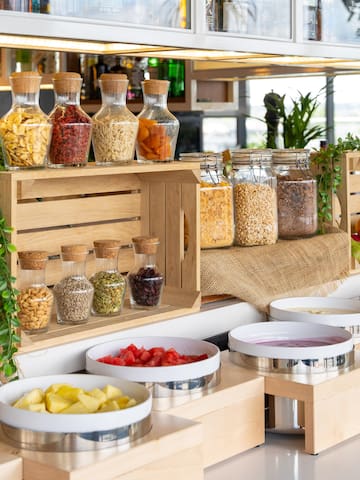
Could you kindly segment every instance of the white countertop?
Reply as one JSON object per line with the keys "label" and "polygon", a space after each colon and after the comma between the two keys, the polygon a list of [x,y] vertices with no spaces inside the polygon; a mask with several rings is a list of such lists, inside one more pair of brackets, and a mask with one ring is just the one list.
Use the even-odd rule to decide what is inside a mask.
{"label": "white countertop", "polygon": [[360,464],[359,460],[360,444],[360,435],[344,442],[335,447],[330,448],[317,455],[311,455],[304,452],[304,437],[300,435],[267,434],[265,444],[238,455],[205,470],[205,480],[342,480],[360,480]]}

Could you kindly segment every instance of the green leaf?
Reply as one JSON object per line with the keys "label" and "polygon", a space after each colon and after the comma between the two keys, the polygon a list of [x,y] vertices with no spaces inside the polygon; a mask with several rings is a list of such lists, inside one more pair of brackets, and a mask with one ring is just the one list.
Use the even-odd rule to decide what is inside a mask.
{"label": "green leaf", "polygon": [[15,253],[16,251],[16,247],[12,244],[8,244],[7,247],[7,251],[10,253]]}

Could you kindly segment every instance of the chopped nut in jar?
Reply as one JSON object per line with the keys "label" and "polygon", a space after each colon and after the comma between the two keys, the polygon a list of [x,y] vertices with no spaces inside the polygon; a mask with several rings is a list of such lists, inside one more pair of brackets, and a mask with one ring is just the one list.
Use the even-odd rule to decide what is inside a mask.
{"label": "chopped nut in jar", "polygon": [[44,331],[47,327],[50,318],[53,301],[53,296],[50,290],[46,287],[40,287],[32,286],[20,291],[17,300],[19,307],[19,313],[18,315],[21,326],[24,331],[28,333],[35,333],[38,331]]}
{"label": "chopped nut in jar", "polygon": [[243,246],[264,245],[275,244],[277,240],[276,193],[271,186],[264,184],[238,183],[234,187],[235,227],[235,240],[236,244]]}
{"label": "chopped nut in jar", "polygon": [[221,182],[217,184],[205,182],[201,182],[200,187],[200,244],[202,249],[231,246],[233,242],[234,228],[233,203],[233,191],[232,186],[225,182]]}

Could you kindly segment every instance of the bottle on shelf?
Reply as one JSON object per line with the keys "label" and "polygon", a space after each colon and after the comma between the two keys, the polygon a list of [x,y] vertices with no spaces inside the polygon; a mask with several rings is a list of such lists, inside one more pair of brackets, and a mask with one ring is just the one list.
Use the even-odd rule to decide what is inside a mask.
{"label": "bottle on shelf", "polygon": [[322,37],[322,4],[321,0],[311,0],[311,2],[307,5],[306,10],[306,17],[305,15],[307,30],[307,40],[321,41]]}

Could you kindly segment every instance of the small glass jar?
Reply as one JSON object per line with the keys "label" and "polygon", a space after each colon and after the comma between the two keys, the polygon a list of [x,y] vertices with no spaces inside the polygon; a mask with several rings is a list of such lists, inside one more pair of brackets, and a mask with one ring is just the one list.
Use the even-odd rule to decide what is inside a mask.
{"label": "small glass jar", "polygon": [[159,270],[156,264],[156,256],[159,243],[159,239],[155,237],[142,236],[132,238],[135,260],[135,265],[129,272],[127,278],[129,287],[130,299],[130,304],[132,308],[147,309],[151,309],[159,307],[161,303],[162,292],[164,283],[164,276]]}
{"label": "small glass jar", "polygon": [[271,150],[263,150],[241,149],[232,153],[234,196],[235,228],[235,244],[241,246],[270,245],[276,243],[278,238],[277,221],[276,178],[272,171],[271,164]]}
{"label": "small glass jar", "polygon": [[45,272],[48,255],[46,251],[21,251],[18,253],[20,266],[19,279],[19,293],[17,299],[19,310],[18,317],[23,331],[29,334],[42,333],[47,331],[50,320],[53,302],[53,295],[50,289],[46,286],[45,279]]}
{"label": "small glass jar", "polygon": [[273,166],[277,179],[278,232],[280,238],[287,239],[304,238],[312,236],[316,234],[318,226],[317,195],[317,182],[310,169],[309,162],[309,150],[303,149],[285,149],[281,150],[273,150],[272,154]]}
{"label": "small glass jar", "polygon": [[223,173],[222,155],[215,153],[184,153],[179,155],[181,161],[200,161],[200,173],[201,177],[200,188],[200,245],[201,249],[228,247],[233,244],[234,234],[233,186],[231,181]]}
{"label": "small glass jar", "polygon": [[134,160],[135,144],[139,122],[135,115],[127,108],[126,103],[127,88],[129,83],[126,75],[106,73],[100,76],[99,84],[101,91],[102,105],[100,109],[93,117],[93,129],[92,140],[96,164],[101,165],[112,165],[128,163]]}
{"label": "small glass jar", "polygon": [[45,166],[51,135],[52,124],[48,117],[41,109],[39,105],[39,96],[41,77],[37,72],[15,72],[10,75],[9,79],[12,91],[12,104],[11,109],[0,119],[0,135],[3,142],[5,166],[10,170],[17,169],[37,168]]}
{"label": "small glass jar", "polygon": [[55,285],[53,290],[55,299],[57,318],[58,324],[79,324],[86,323],[90,315],[90,311],[93,297],[94,289],[92,285],[85,275],[86,260],[88,253],[88,249],[86,245],[67,245],[61,247],[63,278]]}
{"label": "small glass jar", "polygon": [[100,240],[94,241],[94,245],[96,260],[96,273],[89,278],[94,288],[94,293],[91,311],[93,315],[108,316],[116,315],[120,313],[122,308],[125,294],[126,284],[126,278],[118,271],[118,259],[121,243],[116,240]]}
{"label": "small glass jar", "polygon": [[53,129],[48,158],[48,164],[50,167],[83,166],[87,165],[91,139],[92,126],[91,119],[80,106],[80,94],[82,83],[82,79],[80,74],[71,72],[60,72],[54,74],[53,80],[55,99],[55,106],[48,116],[53,124]]}
{"label": "small glass jar", "polygon": [[143,80],[142,85],[144,103],[144,107],[138,116],[139,122],[139,128],[136,143],[136,154],[138,162],[144,163],[149,162],[165,162],[174,160],[176,144],[179,131],[179,122],[175,116],[168,110],[167,103],[167,97],[170,82],[166,80]]}

